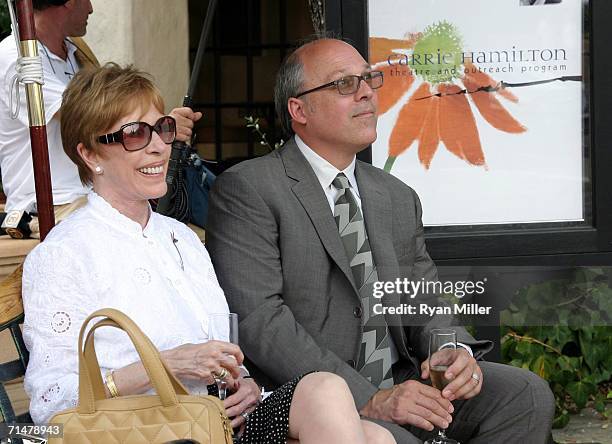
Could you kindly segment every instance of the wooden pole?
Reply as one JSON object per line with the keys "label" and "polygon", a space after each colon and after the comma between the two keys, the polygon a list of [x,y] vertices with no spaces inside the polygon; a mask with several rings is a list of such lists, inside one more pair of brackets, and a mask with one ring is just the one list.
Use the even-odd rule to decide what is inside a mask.
{"label": "wooden pole", "polygon": [[[49,159],[42,85],[35,83],[27,83],[25,86],[28,111],[36,196],[41,242],[55,224]],[[38,57],[38,52],[32,4],[32,0],[15,0],[15,5],[20,44],[20,53],[22,57]]]}

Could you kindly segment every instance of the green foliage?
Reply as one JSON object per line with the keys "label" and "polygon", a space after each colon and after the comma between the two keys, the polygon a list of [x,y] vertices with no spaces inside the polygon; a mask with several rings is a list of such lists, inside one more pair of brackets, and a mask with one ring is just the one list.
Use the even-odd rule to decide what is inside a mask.
{"label": "green foliage", "polygon": [[564,427],[569,420],[569,414],[583,408],[590,400],[597,411],[604,414],[606,402],[612,398],[612,392],[605,394],[599,387],[611,381],[612,371],[612,329],[610,319],[612,312],[612,292],[609,278],[604,271],[596,269],[580,269],[572,279],[550,281],[530,286],[520,290],[510,307],[501,314],[502,324],[502,359],[511,365],[531,370],[548,381],[556,398],[556,413],[553,427]]}
{"label": "green foliage", "polygon": [[10,18],[7,5],[6,0],[0,0],[0,35],[4,35],[10,33],[11,28],[10,25]]}
{"label": "green foliage", "polygon": [[261,130],[259,118],[255,118],[251,116],[245,116],[246,123],[246,127],[251,129],[251,131],[258,135],[260,139],[260,145],[265,147],[271,152],[276,149],[280,148],[284,143],[282,139],[278,142],[274,143],[274,147],[272,147],[270,143],[267,139],[266,133]]}

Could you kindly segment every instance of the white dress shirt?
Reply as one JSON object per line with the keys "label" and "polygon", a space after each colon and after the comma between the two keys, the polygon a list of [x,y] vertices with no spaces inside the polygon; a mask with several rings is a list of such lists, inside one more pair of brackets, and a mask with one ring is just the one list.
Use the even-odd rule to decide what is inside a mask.
{"label": "white dress shirt", "polygon": [[[25,378],[25,389],[31,399],[30,412],[35,423],[47,422],[53,414],[77,404],[78,394],[77,338],[83,320],[95,310],[108,307],[118,309],[131,317],[160,350],[171,349],[183,344],[207,342],[209,329],[207,316],[211,313],[228,313],[228,306],[206,250],[196,235],[182,223],[152,212],[145,228],[121,214],[93,191],[88,197],[88,204],[51,230],[47,238],[30,253],[25,262],[23,276],[23,297],[25,313],[24,338],[31,355]],[[95,333],[96,350],[103,375],[109,370],[123,367],[140,360],[127,335],[113,328],[102,328]],[[207,394],[206,384],[183,381],[192,394]]]}
{"label": "white dress shirt", "polygon": [[361,200],[355,174],[355,169],[356,157],[354,156],[350,165],[343,170],[338,169],[306,145],[304,141],[299,136],[295,135],[295,140],[299,149],[313,169],[324,191],[333,214],[336,199],[341,192],[332,185],[333,181],[339,173],[343,172],[348,179],[353,195],[361,209]]}

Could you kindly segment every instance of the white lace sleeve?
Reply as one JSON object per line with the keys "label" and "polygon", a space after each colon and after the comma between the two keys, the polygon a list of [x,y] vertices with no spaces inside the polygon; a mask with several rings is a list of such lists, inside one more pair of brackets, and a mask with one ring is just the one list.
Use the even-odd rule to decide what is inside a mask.
{"label": "white lace sleeve", "polygon": [[24,329],[24,340],[30,352],[30,358],[25,379],[25,388],[31,400],[30,413],[35,423],[47,422],[55,413],[76,405],[78,397],[78,335],[82,322],[91,312],[91,307],[97,298],[92,286],[87,285],[87,275],[83,263],[79,261],[76,254],[57,244],[44,242],[29,254],[24,264],[23,281],[23,295],[25,316]]}

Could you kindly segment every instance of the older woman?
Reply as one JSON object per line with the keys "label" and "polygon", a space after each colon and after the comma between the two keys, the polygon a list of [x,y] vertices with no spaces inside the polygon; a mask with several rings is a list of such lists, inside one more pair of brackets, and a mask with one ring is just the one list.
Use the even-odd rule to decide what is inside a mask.
{"label": "older woman", "polygon": [[[31,397],[30,412],[36,423],[45,422],[54,414],[77,403],[78,382],[77,337],[80,326],[87,315],[102,307],[116,308],[130,316],[152,340],[171,369],[193,393],[205,394],[215,375],[229,374],[228,383],[234,392],[223,402],[235,428],[245,425],[242,443],[283,443],[289,438],[304,443],[336,443],[395,442],[388,432],[374,423],[360,420],[351,395],[343,379],[328,373],[312,373],[287,383],[260,404],[260,389],[241,364],[244,356],[237,345],[209,339],[208,314],[228,312],[228,307],[206,250],[196,236],[183,224],[152,212],[147,199],[161,197],[166,191],[165,175],[176,128],[174,118],[163,114],[164,105],[159,93],[148,77],[132,68],[109,64],[104,67],[78,73],[64,93],[62,108],[62,136],[66,153],[78,167],[81,180],[93,186],[87,205],[53,229],[45,241],[29,254],[25,264],[23,286],[25,313],[24,337],[31,354],[24,387]],[[148,378],[127,336],[113,328],[96,332],[96,348],[109,396],[136,394],[151,390]]]}

